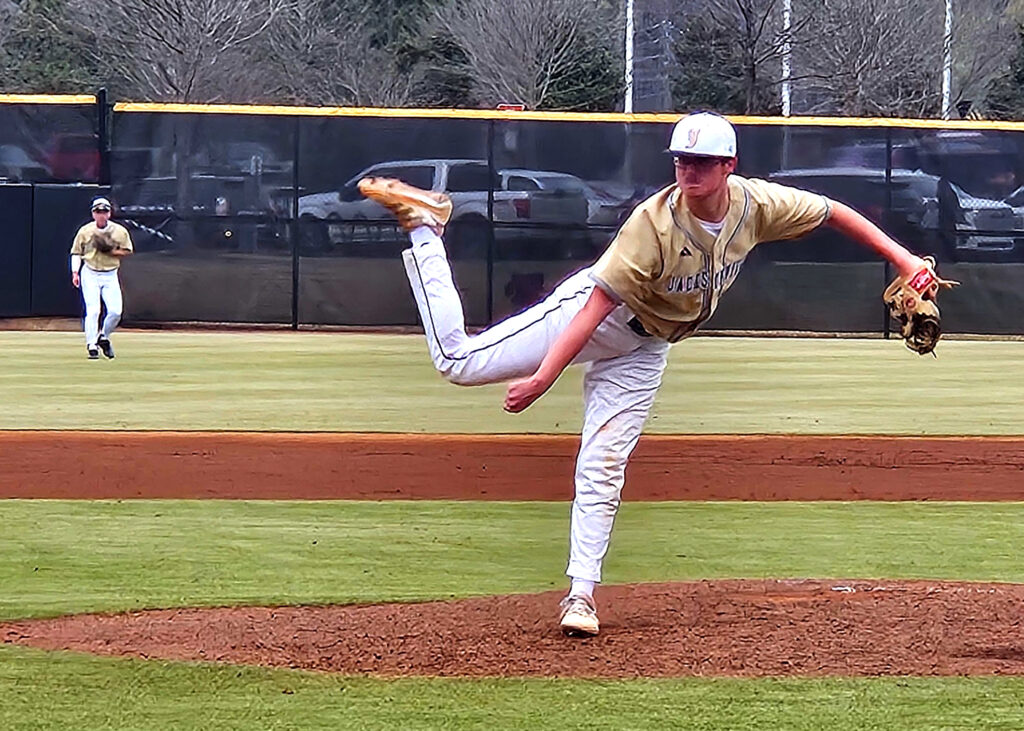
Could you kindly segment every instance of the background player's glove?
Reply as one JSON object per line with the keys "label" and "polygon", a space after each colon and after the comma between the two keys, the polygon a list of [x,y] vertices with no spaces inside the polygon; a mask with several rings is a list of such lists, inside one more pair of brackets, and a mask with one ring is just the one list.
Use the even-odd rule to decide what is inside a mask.
{"label": "background player's glove", "polygon": [[91,240],[94,248],[101,253],[109,253],[114,250],[115,246],[108,232],[99,232],[94,233]]}
{"label": "background player's glove", "polygon": [[935,260],[931,257],[924,257],[926,267],[910,276],[899,276],[892,281],[883,293],[883,298],[889,309],[890,314],[900,325],[900,334],[904,339],[907,347],[921,355],[932,352],[941,336],[940,312],[936,302],[939,289],[955,287],[959,282],[941,279],[935,272]]}

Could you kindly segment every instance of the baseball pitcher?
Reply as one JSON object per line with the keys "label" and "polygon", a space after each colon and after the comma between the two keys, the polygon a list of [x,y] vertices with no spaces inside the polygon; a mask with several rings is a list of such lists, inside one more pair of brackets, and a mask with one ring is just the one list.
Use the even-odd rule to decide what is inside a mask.
{"label": "baseball pitcher", "polygon": [[503,408],[520,413],[547,391],[570,363],[586,363],[582,441],[576,463],[567,574],[572,583],[560,607],[559,623],[565,635],[592,636],[600,631],[594,596],[619,503],[627,460],[636,445],[662,379],[670,344],[692,335],[714,312],[722,295],[733,284],[751,250],[761,242],[792,239],[827,223],[889,260],[901,274],[885,294],[895,317],[906,320],[901,332],[915,351],[930,352],[939,336],[936,292],[953,284],[935,276],[934,263],[915,256],[851,208],[817,194],[733,174],[737,163],[736,131],[724,117],[709,113],[695,113],[682,118],[674,127],[669,148],[674,160],[675,182],[638,205],[595,265],[568,277],[544,300],[472,337],[466,334],[462,304],[454,284],[441,235],[453,208],[445,194],[423,191],[395,180],[368,178],[359,183],[362,193],[393,211],[413,244],[402,254],[435,367],[448,381],[465,386],[510,380]]}
{"label": "baseball pitcher", "polygon": [[[72,282],[76,288],[80,288],[85,306],[84,328],[88,358],[98,360],[100,351],[110,360],[115,357],[110,337],[122,317],[123,301],[118,275],[121,260],[133,253],[132,241],[126,228],[110,220],[112,209],[110,201],[103,196],[92,200],[91,211],[93,222],[83,225],[74,238],[70,254]],[[99,321],[101,300],[106,309],[106,315],[100,328]]]}

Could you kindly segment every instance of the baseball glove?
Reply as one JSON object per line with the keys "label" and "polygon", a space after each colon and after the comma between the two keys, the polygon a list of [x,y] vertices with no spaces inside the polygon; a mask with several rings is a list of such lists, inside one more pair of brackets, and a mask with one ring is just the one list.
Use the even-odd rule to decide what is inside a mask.
{"label": "baseball glove", "polygon": [[888,285],[883,294],[883,299],[888,306],[891,317],[900,323],[900,334],[904,339],[907,347],[921,355],[933,352],[941,336],[941,325],[939,309],[937,305],[937,294],[940,289],[956,286],[959,282],[939,278],[935,271],[935,260],[931,257],[923,257],[927,267],[910,276],[898,276]]}
{"label": "baseball glove", "polygon": [[110,253],[116,248],[109,233],[105,232],[95,232],[92,237],[92,244],[95,249],[96,250],[102,253]]}

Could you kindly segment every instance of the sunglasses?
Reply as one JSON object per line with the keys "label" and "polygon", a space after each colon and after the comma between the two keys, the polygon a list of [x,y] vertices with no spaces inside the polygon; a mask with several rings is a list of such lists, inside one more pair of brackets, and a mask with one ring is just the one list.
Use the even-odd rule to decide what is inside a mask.
{"label": "sunglasses", "polygon": [[692,155],[677,155],[673,157],[675,166],[684,167],[695,167],[701,169],[709,169],[718,164],[727,164],[732,158],[700,156]]}

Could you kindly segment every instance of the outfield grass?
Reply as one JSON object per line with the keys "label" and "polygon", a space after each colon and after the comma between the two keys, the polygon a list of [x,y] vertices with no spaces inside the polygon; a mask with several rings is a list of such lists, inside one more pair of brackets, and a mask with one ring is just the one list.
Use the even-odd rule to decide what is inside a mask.
{"label": "outfield grass", "polygon": [[[116,335],[117,360],[93,362],[86,360],[79,333],[0,332],[5,367],[0,372],[0,429],[78,429],[364,431],[465,433],[578,432],[582,411],[581,368],[570,369],[548,395],[521,415],[502,413],[503,385],[461,389],[446,383],[432,370],[422,337],[328,333],[229,333],[121,332]],[[1024,342],[943,341],[938,358],[917,358],[897,341],[810,339],[694,338],[672,348],[667,374],[647,430],[651,433],[746,433],[990,435],[1024,434],[1024,380],[1019,374]]]}

